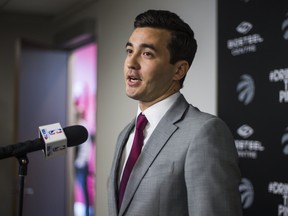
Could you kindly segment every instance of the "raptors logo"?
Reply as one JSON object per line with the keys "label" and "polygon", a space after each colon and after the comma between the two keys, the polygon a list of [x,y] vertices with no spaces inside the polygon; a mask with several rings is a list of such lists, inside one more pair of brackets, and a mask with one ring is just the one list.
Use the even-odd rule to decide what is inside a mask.
{"label": "raptors logo", "polygon": [[250,75],[246,74],[244,74],[240,77],[241,79],[237,86],[238,97],[239,101],[243,102],[245,106],[246,105],[247,105],[252,102],[252,101],[254,97],[255,91],[255,87],[253,79]]}
{"label": "raptors logo", "polygon": [[253,204],[254,198],[254,191],[253,186],[250,181],[246,178],[242,178],[239,188],[239,190],[241,194],[241,200],[243,209],[247,209],[248,208]]}

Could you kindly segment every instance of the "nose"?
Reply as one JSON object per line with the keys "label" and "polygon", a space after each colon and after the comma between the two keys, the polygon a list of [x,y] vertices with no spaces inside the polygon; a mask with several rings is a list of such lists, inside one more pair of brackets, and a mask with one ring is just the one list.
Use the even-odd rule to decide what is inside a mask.
{"label": "nose", "polygon": [[133,69],[137,70],[140,69],[139,59],[138,58],[137,54],[129,54],[131,55],[127,55],[125,62],[126,62],[126,67],[129,69]]}

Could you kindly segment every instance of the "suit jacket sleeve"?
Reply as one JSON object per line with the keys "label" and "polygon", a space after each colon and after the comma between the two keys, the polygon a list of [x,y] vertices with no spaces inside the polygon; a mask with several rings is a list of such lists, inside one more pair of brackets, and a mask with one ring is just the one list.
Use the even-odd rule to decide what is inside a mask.
{"label": "suit jacket sleeve", "polygon": [[215,216],[238,216],[242,215],[242,211],[239,193],[240,172],[238,166],[238,158],[237,153],[232,135],[223,121],[218,118],[210,118],[201,126],[193,139],[192,143],[188,149],[185,162],[185,179],[187,190],[189,215],[194,216],[212,215]]}

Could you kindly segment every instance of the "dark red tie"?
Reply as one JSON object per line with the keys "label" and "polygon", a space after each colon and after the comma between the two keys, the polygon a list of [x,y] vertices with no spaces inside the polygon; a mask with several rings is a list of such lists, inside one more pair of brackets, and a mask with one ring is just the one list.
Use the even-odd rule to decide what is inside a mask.
{"label": "dark red tie", "polygon": [[141,152],[144,140],[144,138],[143,131],[148,121],[144,115],[140,113],[137,119],[135,134],[132,147],[128,158],[125,166],[120,184],[118,196],[118,204],[119,210],[121,205],[125,191],[126,186],[133,168]]}

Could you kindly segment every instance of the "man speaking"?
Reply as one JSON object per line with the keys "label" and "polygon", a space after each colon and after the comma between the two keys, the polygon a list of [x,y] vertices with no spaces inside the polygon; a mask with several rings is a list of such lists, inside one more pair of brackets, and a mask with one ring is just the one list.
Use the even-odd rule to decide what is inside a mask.
{"label": "man speaking", "polygon": [[187,102],[180,92],[186,75],[193,61],[196,52],[197,46],[192,29],[175,14],[168,11],[156,10],[149,10],[137,16],[134,23],[134,29],[126,45],[126,59],[124,65],[124,74],[127,96],[139,102],[137,116],[123,129],[118,138],[108,186],[108,204],[110,216],[238,216],[242,215],[239,189],[238,188],[241,176],[239,170],[237,153],[232,135],[224,122],[215,116],[202,112]]}

